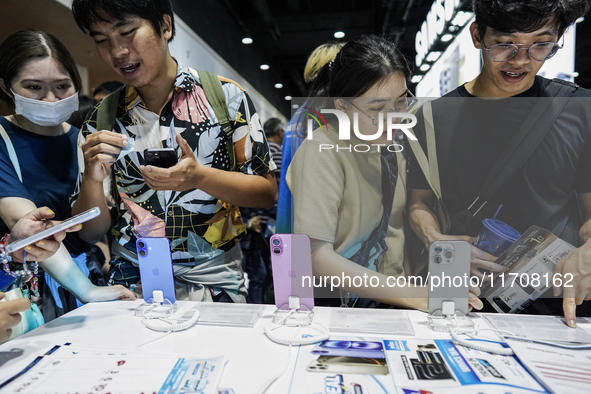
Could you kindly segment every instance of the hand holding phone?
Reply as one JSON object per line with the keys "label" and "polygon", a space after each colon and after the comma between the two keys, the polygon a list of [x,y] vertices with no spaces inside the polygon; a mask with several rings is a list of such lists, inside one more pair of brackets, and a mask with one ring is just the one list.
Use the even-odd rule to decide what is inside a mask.
{"label": "hand holding phone", "polygon": [[[207,175],[203,170],[204,166],[197,161],[193,150],[186,140],[183,139],[180,134],[176,134],[176,141],[181,151],[181,154],[178,160],[178,164],[166,169],[156,167],[149,165],[141,165],[140,170],[144,180],[149,187],[154,190],[161,190],[184,191],[200,188],[200,184]],[[163,161],[161,156],[158,162]]]}
{"label": "hand holding phone", "polygon": [[72,231],[71,228],[79,224],[83,223],[100,215],[100,208],[95,207],[70,218],[60,223],[45,221],[45,212],[48,216],[53,217],[53,213],[50,214],[48,208],[39,209],[28,214],[20,220],[31,220],[31,226],[21,229],[20,226],[26,226],[26,222],[19,225],[20,221],[16,224],[11,233],[11,239],[21,237],[26,235],[26,237],[12,242],[6,247],[6,252],[11,253],[61,232],[68,230]]}
{"label": "hand holding phone", "polygon": [[144,150],[144,155],[145,165],[150,165],[162,168],[169,168],[173,166],[178,163],[178,158],[175,149],[171,148],[149,148]]}

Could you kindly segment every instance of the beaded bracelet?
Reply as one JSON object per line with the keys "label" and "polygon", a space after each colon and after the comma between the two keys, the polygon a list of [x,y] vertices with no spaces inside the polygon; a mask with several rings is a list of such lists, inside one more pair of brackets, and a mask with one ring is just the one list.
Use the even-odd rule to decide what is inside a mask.
{"label": "beaded bracelet", "polygon": [[5,245],[9,234],[5,234],[0,240],[0,262],[2,263],[4,271],[9,274],[10,274],[10,270],[8,264],[11,260],[11,259],[9,254],[5,252]]}
{"label": "beaded bracelet", "polygon": [[9,254],[5,252],[5,245],[9,234],[5,234],[0,241],[0,262],[2,263],[3,269],[7,274],[12,276],[16,278],[20,278],[24,277],[27,278],[25,283],[30,283],[30,290],[34,296],[39,297],[38,284],[38,279],[39,275],[38,270],[38,262],[36,261],[33,262],[33,272],[29,269],[28,264],[26,260],[26,250],[24,251],[23,258],[23,270],[19,270],[11,271],[8,263],[12,261],[12,260]]}

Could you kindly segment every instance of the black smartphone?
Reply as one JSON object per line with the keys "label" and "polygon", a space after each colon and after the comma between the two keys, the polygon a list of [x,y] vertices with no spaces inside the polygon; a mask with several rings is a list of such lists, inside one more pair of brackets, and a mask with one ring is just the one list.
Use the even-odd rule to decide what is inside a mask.
{"label": "black smartphone", "polygon": [[178,158],[175,149],[171,148],[149,148],[144,150],[144,155],[145,165],[152,165],[158,167],[164,168],[168,168],[173,166],[178,163]]}

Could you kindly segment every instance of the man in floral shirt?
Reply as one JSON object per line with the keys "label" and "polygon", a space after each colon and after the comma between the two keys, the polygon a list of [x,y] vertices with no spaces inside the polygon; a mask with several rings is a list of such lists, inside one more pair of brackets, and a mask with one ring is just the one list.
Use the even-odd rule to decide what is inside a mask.
{"label": "man in floral shirt", "polygon": [[[231,80],[220,78],[234,130],[233,140],[237,171],[232,171],[227,144],[216,115],[206,97],[197,71],[182,65],[169,54],[168,43],[175,34],[171,0],[73,0],[72,9],[77,24],[94,39],[101,58],[126,81],[126,86],[118,92],[117,118],[112,130],[97,130],[97,107],[90,115],[82,129],[80,160],[82,169],[73,201],[73,212],[78,213],[94,206],[101,207],[101,215],[84,226],[79,236],[94,243],[110,230],[113,237],[110,282],[133,287],[139,281],[135,241],[139,237],[166,237],[170,240],[178,299],[244,302],[245,288],[240,263],[241,257],[238,242],[245,230],[237,206],[254,207],[271,207],[276,203],[277,191],[272,172],[276,167],[270,157],[268,146],[253,103],[240,86]],[[168,169],[145,165],[143,154],[144,148],[175,148],[179,156],[179,163]],[[114,226],[109,211],[116,200],[109,191],[110,171],[114,172],[121,203]]]}

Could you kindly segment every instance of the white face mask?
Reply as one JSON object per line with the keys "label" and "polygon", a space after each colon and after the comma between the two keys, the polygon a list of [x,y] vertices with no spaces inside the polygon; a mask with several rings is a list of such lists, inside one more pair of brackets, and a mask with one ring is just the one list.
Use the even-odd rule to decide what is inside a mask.
{"label": "white face mask", "polygon": [[23,97],[15,93],[11,90],[14,96],[16,114],[22,115],[30,121],[41,126],[56,126],[68,120],[73,112],[79,109],[78,94],[76,93],[69,97],[54,102],[50,102]]}

